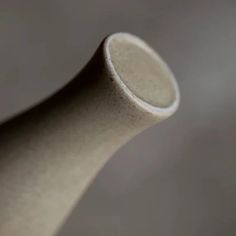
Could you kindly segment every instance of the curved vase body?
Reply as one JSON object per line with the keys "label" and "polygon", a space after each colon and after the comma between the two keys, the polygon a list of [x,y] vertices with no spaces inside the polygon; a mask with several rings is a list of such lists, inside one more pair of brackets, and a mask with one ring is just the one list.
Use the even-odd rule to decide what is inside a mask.
{"label": "curved vase body", "polygon": [[34,108],[0,126],[0,235],[13,236],[53,236],[96,174],[113,153],[122,145],[143,130],[168,117],[177,109],[179,101],[179,93],[174,77],[166,65],[150,47],[137,37],[124,33],[119,33],[110,36],[104,40],[91,60],[78,75],[78,76],[53,96]]}

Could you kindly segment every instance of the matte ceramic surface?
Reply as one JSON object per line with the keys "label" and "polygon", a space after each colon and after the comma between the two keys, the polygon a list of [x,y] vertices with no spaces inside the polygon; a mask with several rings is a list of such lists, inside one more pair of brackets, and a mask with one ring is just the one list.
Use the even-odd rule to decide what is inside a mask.
{"label": "matte ceramic surface", "polygon": [[106,38],[102,43],[90,61],[76,78],[56,94],[41,104],[16,118],[12,119],[0,127],[0,184],[1,188],[0,203],[0,235],[15,236],[49,236],[55,234],[72,209],[74,205],[81,197],[91,181],[104,164],[120,146],[145,129],[167,118],[175,112],[179,103],[179,92],[174,77],[165,62],[144,42],[140,39],[127,33],[117,33]]}

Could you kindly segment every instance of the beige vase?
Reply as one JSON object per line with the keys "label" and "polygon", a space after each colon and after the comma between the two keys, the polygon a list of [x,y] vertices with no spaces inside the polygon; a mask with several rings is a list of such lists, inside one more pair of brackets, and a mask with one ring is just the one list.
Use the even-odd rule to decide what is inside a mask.
{"label": "beige vase", "polygon": [[57,93],[39,105],[0,126],[0,236],[49,236],[54,235],[100,169],[118,148],[143,130],[167,118],[175,112],[179,103],[179,94],[177,85],[173,75],[170,70],[156,52],[140,39],[135,36],[125,33],[117,33],[106,38],[101,44],[92,59],[78,75],[73,80]]}

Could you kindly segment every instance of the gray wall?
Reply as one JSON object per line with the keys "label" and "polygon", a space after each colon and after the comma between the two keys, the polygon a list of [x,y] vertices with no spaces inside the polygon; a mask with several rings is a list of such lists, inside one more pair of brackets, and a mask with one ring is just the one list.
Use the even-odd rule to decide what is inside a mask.
{"label": "gray wall", "polygon": [[139,35],[157,49],[174,71],[181,89],[182,101],[180,109],[174,117],[138,136],[116,154],[100,174],[82,200],[72,213],[59,235],[96,235],[109,236],[113,235],[132,236],[154,235],[173,236],[220,236],[224,235],[231,236],[236,235],[236,70],[236,2],[232,0],[146,0],[132,1],[92,0],[81,1],[71,0],[13,1],[1,0],[0,12],[0,117],[1,121],[25,109],[51,93],[73,77],[90,57],[102,38],[111,32],[126,31]]}

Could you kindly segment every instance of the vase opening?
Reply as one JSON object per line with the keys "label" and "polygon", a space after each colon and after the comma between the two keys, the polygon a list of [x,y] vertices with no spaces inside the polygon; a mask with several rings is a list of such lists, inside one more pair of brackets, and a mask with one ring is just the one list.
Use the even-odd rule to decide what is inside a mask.
{"label": "vase opening", "polygon": [[111,68],[113,74],[129,95],[147,108],[160,112],[173,112],[177,109],[179,101],[179,94],[177,85],[174,76],[166,64],[156,52],[142,40],[137,37],[127,33],[117,33],[107,37],[105,44],[105,51],[107,59],[107,62]]}

